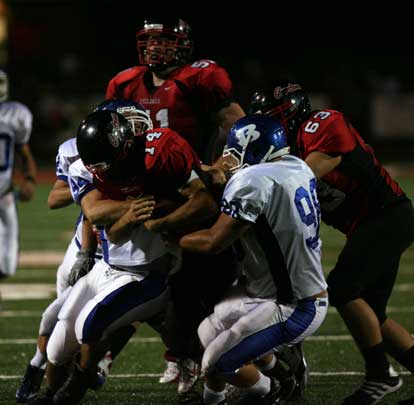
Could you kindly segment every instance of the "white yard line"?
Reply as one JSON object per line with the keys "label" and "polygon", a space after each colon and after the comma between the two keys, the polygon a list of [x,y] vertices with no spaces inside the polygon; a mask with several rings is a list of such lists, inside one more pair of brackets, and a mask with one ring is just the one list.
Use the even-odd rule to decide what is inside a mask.
{"label": "white yard line", "polygon": [[37,299],[42,299],[53,298],[56,294],[56,284],[33,283],[27,284],[20,283],[18,284],[0,284],[0,290],[3,301],[12,300]]}
{"label": "white yard line", "polygon": [[[339,372],[331,371],[326,372],[309,372],[310,376],[320,377],[343,376],[360,376],[364,375],[364,372],[350,371],[337,371]],[[158,378],[163,374],[153,373],[142,373],[138,374],[110,374],[109,377],[118,379],[137,378]],[[0,375],[0,380],[11,380],[20,379],[23,377],[20,375]],[[407,371],[399,371],[398,374],[401,375],[411,375],[411,373]]]}
{"label": "white yard line", "polygon": [[[11,339],[7,338],[3,339],[0,338],[0,345],[7,345],[5,344],[11,345],[36,344],[37,340],[37,339],[33,338],[19,339]],[[138,337],[137,338],[133,338],[129,341],[131,342],[136,343],[157,343],[162,341],[159,337]]]}
{"label": "white yard line", "polygon": [[58,266],[62,262],[65,252],[66,251],[46,251],[40,250],[42,251],[24,251],[20,252],[19,257],[19,262],[18,266],[21,267],[44,266]]}
{"label": "white yard line", "polygon": [[[55,297],[56,293],[56,288],[55,284],[35,283],[18,283],[12,284],[6,283],[8,284],[0,284],[0,290],[3,301],[12,300],[39,299],[47,299]],[[394,292],[414,292],[414,283],[399,283],[394,286]],[[389,307],[387,311],[391,313],[408,312],[414,312],[414,306],[406,306],[404,307]],[[7,315],[3,315],[3,313],[10,313],[13,311],[0,311],[0,317],[7,317]],[[335,308],[331,307],[328,310],[329,313],[336,313]],[[18,316],[31,316],[30,313],[35,311],[26,311],[27,315],[15,315]]]}
{"label": "white yard line", "polygon": [[[35,317],[39,317],[42,315],[42,311],[17,310],[6,310],[2,311],[0,308],[0,318],[14,318]],[[387,308],[387,313],[414,313],[414,306],[391,306]],[[337,314],[336,308],[331,307],[327,310],[329,314]]]}
{"label": "white yard line", "polygon": [[[317,335],[315,336],[311,336],[306,338],[306,342],[310,341],[314,341],[318,342],[323,341],[351,341],[353,340],[351,335]],[[1,339],[0,337],[0,345],[15,345],[32,344],[36,344],[37,340],[35,338],[17,339],[19,338],[14,339],[8,338]],[[158,337],[138,337],[130,339],[130,342],[135,343],[162,343],[161,339]]]}

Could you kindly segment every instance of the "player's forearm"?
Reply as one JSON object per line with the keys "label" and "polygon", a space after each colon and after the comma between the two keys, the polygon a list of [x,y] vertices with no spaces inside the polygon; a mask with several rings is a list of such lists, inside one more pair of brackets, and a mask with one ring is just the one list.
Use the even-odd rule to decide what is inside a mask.
{"label": "player's forearm", "polygon": [[85,218],[84,219],[82,225],[82,249],[87,250],[95,251],[97,247],[97,240],[95,232],[92,226],[89,221]]}
{"label": "player's forearm", "polygon": [[131,201],[121,201],[95,198],[97,194],[93,191],[84,196],[81,201],[82,211],[91,224],[103,226],[113,224],[126,213],[130,206]]}
{"label": "player's forearm", "polygon": [[225,248],[221,247],[215,243],[215,240],[210,230],[206,229],[188,234],[182,237],[179,241],[179,245],[182,249],[196,253],[205,254],[216,254]]}
{"label": "player's forearm", "polygon": [[110,242],[117,245],[120,245],[126,242],[130,239],[133,229],[136,225],[129,220],[126,214],[117,221],[112,225],[108,225],[105,227],[105,231]]}
{"label": "player's forearm", "polygon": [[61,189],[51,190],[51,191],[48,196],[48,207],[51,209],[56,209],[65,207],[69,205],[74,202],[73,201],[72,196],[69,188],[65,189]]}
{"label": "player's forearm", "polygon": [[199,225],[218,214],[218,207],[210,193],[206,190],[202,189],[195,193],[188,201],[166,216],[152,221],[154,225],[151,230],[157,232],[166,232],[170,231],[181,232],[187,232],[199,227]]}
{"label": "player's forearm", "polygon": [[226,135],[234,123],[238,120],[246,115],[245,113],[239,104],[234,101],[227,106],[223,108],[219,111],[217,116],[219,125],[223,130]]}
{"label": "player's forearm", "polygon": [[23,177],[29,179],[35,180],[37,175],[37,166],[33,156],[29,147],[26,143],[24,146],[23,144],[21,151],[22,169]]}

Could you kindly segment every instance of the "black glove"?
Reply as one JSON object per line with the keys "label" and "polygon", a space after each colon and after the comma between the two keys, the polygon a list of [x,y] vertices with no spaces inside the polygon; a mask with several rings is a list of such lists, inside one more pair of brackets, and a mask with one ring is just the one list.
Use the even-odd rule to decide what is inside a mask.
{"label": "black glove", "polygon": [[94,255],[94,251],[89,249],[82,249],[77,252],[77,259],[72,267],[68,279],[69,286],[73,286],[79,279],[85,275],[91,270],[95,263]]}

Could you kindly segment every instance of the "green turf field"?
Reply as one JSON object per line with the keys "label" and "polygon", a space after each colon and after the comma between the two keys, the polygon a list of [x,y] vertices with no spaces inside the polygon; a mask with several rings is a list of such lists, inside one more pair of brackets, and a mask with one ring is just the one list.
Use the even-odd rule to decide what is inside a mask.
{"label": "green turf field", "polygon": [[[111,377],[103,389],[98,394],[90,392],[83,403],[105,405],[131,404],[140,405],[176,403],[175,385],[158,385],[158,377],[163,368],[163,347],[153,331],[143,326],[115,362],[112,371]],[[362,380],[363,366],[360,356],[343,323],[332,307],[326,321],[314,337],[306,341],[305,349],[311,373],[306,399],[299,403],[328,405],[340,403],[340,399],[350,393]],[[50,300],[41,299],[37,300],[12,300],[3,302],[0,312],[0,405],[13,404],[15,391],[27,363],[33,354],[39,321],[42,311]],[[71,233],[78,210],[76,206],[50,212],[46,206],[48,186],[39,186],[34,203],[19,205],[21,229],[21,246],[23,250],[64,250],[71,237]],[[401,264],[399,276],[390,303],[389,312],[391,316],[413,332],[414,328],[414,248],[412,247],[404,254]],[[52,267],[29,267],[20,269],[17,275],[6,283],[20,284],[41,283],[54,284],[56,268]],[[345,238],[337,232],[323,226],[322,231],[324,267],[327,273],[333,265]],[[402,389],[380,403],[394,405],[400,400],[414,394],[414,378],[404,372],[404,384]],[[409,195],[414,195],[414,179],[400,178],[400,183]],[[396,370],[403,371],[397,365]]]}

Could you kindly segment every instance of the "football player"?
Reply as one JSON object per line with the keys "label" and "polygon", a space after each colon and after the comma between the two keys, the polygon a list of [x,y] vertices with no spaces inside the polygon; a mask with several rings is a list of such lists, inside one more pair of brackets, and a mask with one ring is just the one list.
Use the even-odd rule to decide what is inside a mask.
{"label": "football player", "polygon": [[336,307],[358,345],[365,362],[365,379],[360,388],[343,400],[343,404],[371,404],[379,402],[384,396],[401,388],[402,380],[391,367],[386,355],[386,351],[410,371],[414,373],[414,341],[407,330],[393,320],[387,317],[386,308],[397,274],[401,255],[414,240],[414,211],[410,201],[397,183],[380,163],[371,147],[365,143],[362,137],[341,112],[334,110],[312,110],[308,97],[301,85],[293,81],[286,81],[278,84],[269,91],[259,91],[252,97],[251,111],[275,117],[284,124],[291,144],[296,154],[307,162],[318,179],[318,193],[321,204],[322,220],[347,235],[347,240],[335,266],[328,276],[330,303]]}
{"label": "football player", "polygon": [[[94,381],[94,368],[99,357],[98,343],[111,332],[136,320],[145,321],[160,311],[165,304],[168,295],[165,278],[171,267],[172,260],[159,235],[147,231],[139,224],[153,213],[155,202],[151,196],[133,200],[124,199],[140,196],[145,189],[161,197],[175,198],[178,190],[196,202],[190,206],[186,203],[176,211],[175,223],[178,228],[182,212],[187,219],[191,207],[193,218],[190,223],[204,220],[216,212],[216,205],[205,189],[194,170],[200,165],[198,158],[186,141],[169,129],[148,130],[141,136],[136,136],[130,124],[121,114],[109,111],[98,111],[87,117],[80,126],[77,139],[78,148],[82,160],[75,163],[70,167],[72,192],[81,203],[87,217],[92,217],[96,223],[107,226],[101,237],[104,245],[104,260],[98,263],[90,273],[75,285],[59,314],[59,320],[48,343],[48,388],[34,403],[77,403]],[[57,379],[63,370],[63,366],[77,351],[79,342],[81,353],[79,364],[61,387]],[[109,203],[109,210],[103,213],[104,199],[95,200],[96,194],[115,199]],[[114,220],[114,207],[118,204],[119,211],[125,211]],[[86,202],[93,200],[92,211]]]}
{"label": "football player", "polygon": [[[221,215],[211,227],[185,235],[178,242],[183,249],[204,254],[215,254],[240,239],[244,255],[241,265],[243,278],[215,308],[213,313],[202,322],[198,330],[200,339],[205,349],[201,367],[208,373],[203,395],[205,404],[225,403],[225,382],[248,389],[248,396],[239,403],[253,404],[273,404],[282,399],[287,401],[295,389],[295,381],[282,389],[276,380],[267,376],[276,367],[277,360],[272,351],[284,345],[293,345],[314,333],[322,323],[327,313],[327,287],[321,267],[321,243],[319,237],[320,213],[316,192],[316,180],[310,168],[300,159],[290,154],[285,131],[282,125],[272,118],[252,114],[241,119],[234,124],[228,136],[222,159],[231,176],[224,189],[221,207]],[[245,364],[260,358],[259,369],[253,364]]]}
{"label": "football player", "polygon": [[225,141],[225,136],[220,149],[217,144],[217,125],[226,134],[234,122],[245,114],[242,109],[234,99],[232,83],[226,70],[213,61],[205,60],[192,61],[193,44],[192,31],[188,23],[181,19],[166,18],[162,19],[147,19],[135,34],[139,59],[139,65],[120,72],[108,83],[106,94],[107,99],[114,98],[129,99],[141,103],[149,112],[155,127],[167,127],[176,131],[190,143],[204,163],[211,163],[214,153],[221,154]]}
{"label": "football player", "polygon": [[[244,112],[233,96],[233,85],[226,70],[213,61],[205,59],[196,61],[192,60],[194,43],[191,28],[187,22],[179,18],[146,19],[136,32],[136,41],[139,60],[139,65],[120,72],[107,84],[106,99],[114,98],[129,99],[140,103],[148,111],[155,126],[172,128],[188,141],[205,164],[209,164],[221,155],[227,133],[233,123],[244,115]],[[188,391],[197,378],[194,374],[195,364],[188,362],[180,367],[183,372],[178,385],[178,392]],[[165,355],[167,367],[159,382],[165,383],[177,380],[178,372],[175,356],[167,351]],[[179,276],[188,280],[195,276],[192,266],[188,265],[188,273],[184,277],[185,268]],[[180,297],[185,297],[186,292],[176,293],[177,303]],[[185,309],[186,302],[177,304]],[[199,284],[197,279],[193,279],[193,285]]]}
{"label": "football player", "polygon": [[[9,83],[6,71],[0,70],[0,197],[0,279],[14,275],[17,269],[18,257],[18,219],[16,209],[16,195],[20,201],[26,202],[31,200],[35,191],[36,164],[31,152],[29,144],[32,128],[32,114],[24,104],[16,101],[8,101],[9,91]],[[17,193],[13,192],[13,169],[16,163],[21,166],[23,178]]]}
{"label": "football player", "polygon": [[[69,293],[71,288],[79,278],[89,272],[97,260],[102,258],[101,246],[97,246],[96,235],[88,220],[80,213],[77,221],[75,233],[68,247],[63,260],[58,269],[56,285],[57,291],[57,297],[46,309],[43,314],[39,329],[38,343],[36,353],[27,366],[22,382],[16,392],[17,402],[26,402],[30,399],[34,398],[39,390],[43,377],[46,364],[46,348],[48,340],[58,319],[58,314]],[[50,209],[58,209],[69,205],[74,202],[69,184],[69,166],[79,158],[76,142],[76,138],[72,138],[60,144],[56,158],[56,180],[48,196],[48,205]],[[106,110],[117,111],[126,117],[137,132],[141,130],[141,126],[145,121],[145,128],[152,128],[152,123],[146,113],[135,102],[120,100],[109,100],[99,105],[95,110]],[[111,351],[106,354],[99,368],[99,372],[103,374],[101,383],[105,382],[103,378],[108,374],[112,360],[136,330],[132,327],[124,329],[122,336],[118,336],[117,343],[111,346]]]}
{"label": "football player", "polygon": [[[75,283],[76,279],[70,280],[76,272],[87,272],[92,268],[95,261],[101,259],[101,252],[96,250],[96,236],[87,220],[86,220],[81,212],[76,223],[75,233],[66,251],[62,262],[57,269],[56,287],[57,297],[45,310],[40,323],[38,341],[36,352],[27,366],[21,383],[16,392],[16,398],[17,402],[23,403],[35,397],[40,388],[46,366],[46,348],[49,337],[57,321],[58,313],[70,291],[71,286]],[[76,145],[76,138],[70,138],[59,146],[56,158],[56,180],[48,196],[48,205],[50,209],[57,209],[70,205],[73,201],[68,182],[68,174],[69,166],[79,158]]]}

